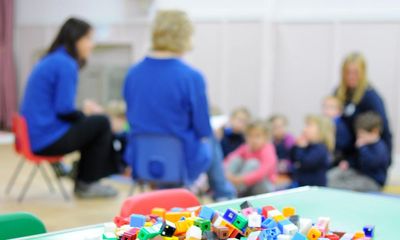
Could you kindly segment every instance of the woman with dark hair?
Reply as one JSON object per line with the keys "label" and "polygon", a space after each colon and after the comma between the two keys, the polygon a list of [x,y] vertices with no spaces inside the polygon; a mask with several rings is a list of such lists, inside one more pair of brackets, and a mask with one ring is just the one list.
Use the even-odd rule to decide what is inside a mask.
{"label": "woman with dark hair", "polygon": [[32,150],[37,154],[49,156],[66,154],[78,150],[81,154],[81,158],[78,164],[74,191],[76,196],[84,198],[103,197],[114,197],[118,192],[110,186],[100,184],[99,180],[117,171],[117,163],[115,154],[112,150],[112,134],[109,121],[106,116],[98,115],[86,116],[74,106],[77,91],[79,70],[83,67],[93,48],[92,36],[93,32],[92,27],[85,21],[71,17],[63,25],[54,41],[47,52],[34,67],[29,77],[21,107],[21,112],[27,121]]}

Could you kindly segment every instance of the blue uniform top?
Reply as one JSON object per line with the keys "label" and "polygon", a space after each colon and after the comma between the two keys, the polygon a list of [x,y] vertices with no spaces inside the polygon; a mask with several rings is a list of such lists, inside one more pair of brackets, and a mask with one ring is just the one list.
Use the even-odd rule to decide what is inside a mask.
{"label": "blue uniform top", "polygon": [[295,177],[301,187],[307,185],[316,186],[326,186],[327,180],[326,173],[330,163],[331,157],[326,145],[322,144],[311,144],[306,147],[302,148],[302,147],[295,146],[292,151],[291,158],[294,164],[295,168],[294,173],[295,173]]}
{"label": "blue uniform top", "polygon": [[384,185],[386,180],[387,174],[387,170],[389,165],[390,155],[388,148],[383,140],[379,140],[378,142],[372,144],[366,145],[358,149],[358,154],[356,162],[355,168],[362,173],[373,179],[382,186]]}
{"label": "blue uniform top", "polygon": [[345,152],[352,148],[354,140],[352,134],[343,118],[339,117],[334,120],[334,121],[336,129],[335,140],[336,140],[335,145],[335,151]]}
{"label": "blue uniform top", "polygon": [[[392,152],[392,134],[391,132],[387,114],[386,113],[384,102],[375,89],[369,86],[364,95],[359,103],[354,107],[349,101],[345,105],[345,110],[343,116],[343,118],[349,129],[351,130],[353,141],[355,141],[355,137],[354,124],[355,120],[359,115],[368,111],[372,111],[378,113],[382,119],[383,123],[382,135],[382,139],[385,143],[390,153]],[[356,148],[353,149],[353,154],[349,154],[350,157],[356,154]],[[389,165],[391,161],[391,157],[390,156]]]}
{"label": "blue uniform top", "polygon": [[[184,143],[188,169],[189,178],[196,177],[199,172],[205,171],[204,167],[209,165],[210,159],[206,160],[203,156],[201,139],[212,135],[209,116],[205,82],[201,74],[178,58],[157,59],[157,58],[146,57],[146,58],[131,68],[128,72],[124,86],[123,93],[127,106],[127,118],[130,125],[131,135],[143,133],[152,133],[173,135],[181,139]],[[128,143],[128,148],[132,147]]]}
{"label": "blue uniform top", "polygon": [[65,114],[75,111],[75,100],[77,89],[79,67],[76,60],[68,54],[64,47],[60,47],[40,60],[33,69],[26,86],[25,92],[20,111],[22,115],[26,118],[32,150],[36,152],[42,150],[56,141],[66,133],[70,129],[70,124],[60,119],[59,116]]}

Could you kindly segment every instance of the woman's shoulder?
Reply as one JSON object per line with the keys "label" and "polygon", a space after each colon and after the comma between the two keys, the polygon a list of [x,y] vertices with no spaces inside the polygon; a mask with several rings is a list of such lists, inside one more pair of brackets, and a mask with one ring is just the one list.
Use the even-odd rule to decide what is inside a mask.
{"label": "woman's shoulder", "polygon": [[78,70],[79,68],[77,61],[71,56],[68,54],[64,53],[60,51],[55,51],[50,53],[45,56],[39,61],[39,65],[50,65],[52,66],[65,68],[73,70]]}

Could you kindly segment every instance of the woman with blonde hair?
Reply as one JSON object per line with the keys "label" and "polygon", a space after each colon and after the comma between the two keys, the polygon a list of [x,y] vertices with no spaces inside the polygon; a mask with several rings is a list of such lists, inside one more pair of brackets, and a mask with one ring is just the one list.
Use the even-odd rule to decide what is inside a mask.
{"label": "woman with blonde hair", "polygon": [[127,148],[127,162],[135,158],[128,153],[133,153],[135,147],[133,143],[135,134],[160,134],[173,135],[181,140],[185,149],[186,163],[185,165],[190,183],[195,181],[201,173],[208,172],[209,181],[216,200],[221,199],[232,198],[236,195],[234,188],[224,177],[222,165],[222,155],[218,158],[212,156],[215,152],[215,146],[210,123],[205,81],[203,75],[197,70],[182,60],[182,56],[192,48],[192,42],[193,26],[186,13],[178,10],[166,10],[158,12],[152,28],[152,48],[150,54],[138,63],[131,67],[126,77],[123,93],[127,106],[127,117],[131,130]]}
{"label": "woman with blonde hair", "polygon": [[[378,93],[368,82],[366,60],[360,53],[350,53],[345,59],[342,66],[342,79],[340,84],[336,91],[335,95],[343,105],[343,117],[349,129],[351,129],[353,141],[353,145],[348,152],[344,154],[348,161],[353,157],[356,151],[354,146],[355,140],[355,135],[354,126],[355,120],[360,114],[371,111],[375,112],[380,115],[383,121],[382,138],[391,153],[392,147],[392,136],[383,100]],[[350,165],[355,164],[350,161]]]}

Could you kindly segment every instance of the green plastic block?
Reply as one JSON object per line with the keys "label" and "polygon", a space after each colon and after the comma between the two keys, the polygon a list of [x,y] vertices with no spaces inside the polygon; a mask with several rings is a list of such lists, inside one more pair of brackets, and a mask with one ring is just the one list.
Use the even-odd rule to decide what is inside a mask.
{"label": "green plastic block", "polygon": [[233,226],[237,228],[238,230],[242,230],[243,229],[247,226],[248,222],[248,220],[244,215],[240,214],[239,213],[233,223]]}
{"label": "green plastic block", "polygon": [[144,227],[139,231],[138,238],[141,240],[147,240],[155,237],[159,235],[159,231],[152,227]]}
{"label": "green plastic block", "polygon": [[201,232],[210,231],[211,229],[211,224],[210,220],[202,219],[203,218],[199,218],[194,221],[194,225],[198,227],[203,231]]}

